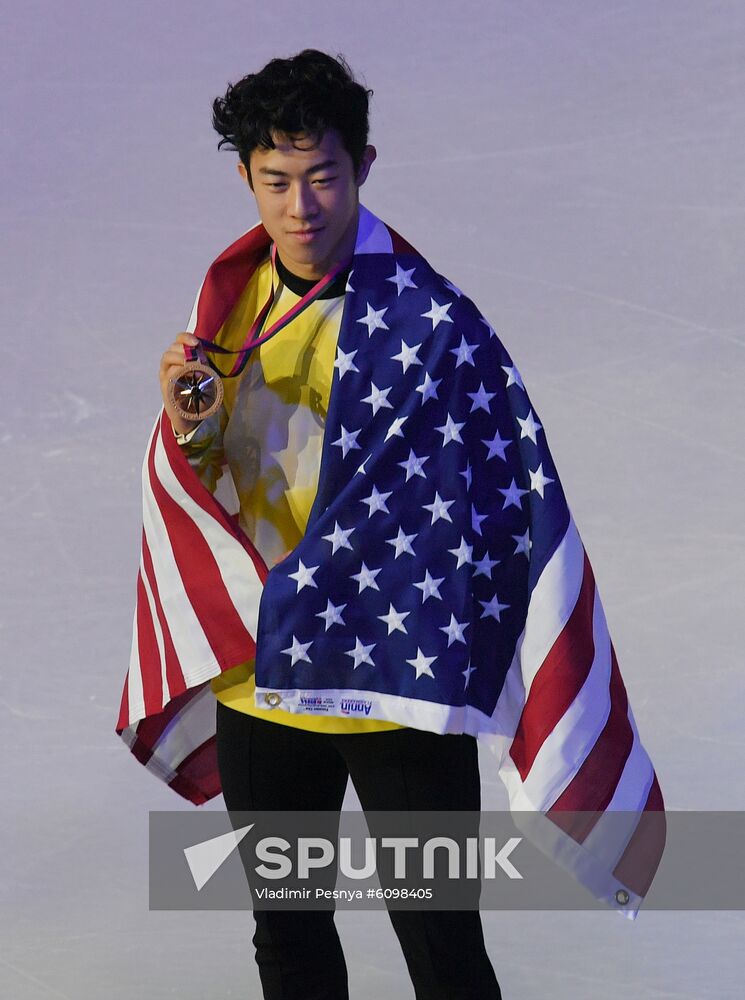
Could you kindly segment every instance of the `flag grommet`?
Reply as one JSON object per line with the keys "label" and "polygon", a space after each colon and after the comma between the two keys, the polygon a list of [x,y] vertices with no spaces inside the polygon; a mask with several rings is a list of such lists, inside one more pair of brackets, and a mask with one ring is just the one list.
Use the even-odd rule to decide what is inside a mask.
{"label": "flag grommet", "polygon": [[276,691],[265,695],[265,700],[266,704],[273,708],[279,705],[282,699],[280,695]]}
{"label": "flag grommet", "polygon": [[626,905],[629,903],[630,897],[628,892],[621,889],[616,891],[615,896],[616,901],[620,905]]}

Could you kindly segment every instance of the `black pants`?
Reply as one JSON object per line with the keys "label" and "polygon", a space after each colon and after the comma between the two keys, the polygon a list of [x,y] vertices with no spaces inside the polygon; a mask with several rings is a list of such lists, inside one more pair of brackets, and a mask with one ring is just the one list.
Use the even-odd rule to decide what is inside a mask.
{"label": "black pants", "polygon": [[[350,774],[363,810],[480,810],[480,786],[476,738],[466,735],[440,735],[407,728],[388,731],[340,735],[310,732],[253,717],[217,703],[217,749],[219,770],[227,810],[340,810]],[[403,951],[417,1000],[501,1000],[501,992],[485,949],[479,911],[389,910],[389,916]],[[348,1000],[347,970],[332,911],[254,910],[256,929],[253,940],[265,1000]]]}

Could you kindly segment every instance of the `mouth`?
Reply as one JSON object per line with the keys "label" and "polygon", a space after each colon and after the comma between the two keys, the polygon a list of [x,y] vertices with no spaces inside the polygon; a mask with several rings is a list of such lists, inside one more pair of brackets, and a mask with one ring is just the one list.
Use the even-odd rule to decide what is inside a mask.
{"label": "mouth", "polygon": [[323,226],[318,228],[295,231],[290,232],[289,235],[295,238],[301,242],[310,242],[317,238],[323,230]]}

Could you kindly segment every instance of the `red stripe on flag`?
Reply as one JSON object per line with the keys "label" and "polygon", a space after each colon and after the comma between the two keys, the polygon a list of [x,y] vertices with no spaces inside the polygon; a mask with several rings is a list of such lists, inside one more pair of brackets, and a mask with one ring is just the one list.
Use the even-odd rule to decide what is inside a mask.
{"label": "red stripe on flag", "polygon": [[269,570],[263,558],[240,526],[237,517],[229,514],[202,482],[191,466],[177,442],[168,418],[163,410],[159,431],[170,466],[173,473],[184,490],[201,509],[220,523],[225,530],[240,543],[248,554],[263,585],[268,575]]}
{"label": "red stripe on flag", "polygon": [[594,656],[593,627],[593,610],[595,591],[595,582],[587,554],[584,552],[583,580],[576,604],[568,620],[535,676],[510,749],[510,754],[524,782],[544,741],[561,719],[580,691],[590,671]]}
{"label": "red stripe on flag", "polygon": [[[190,516],[170,495],[159,481],[155,467],[153,447],[148,457],[149,476],[151,488],[161,511],[175,561],[187,595],[202,629],[221,669],[227,669],[255,655],[255,641],[245,627],[233,604],[210,546]],[[147,666],[143,661],[143,670],[147,672]]]}
{"label": "red stripe on flag", "polygon": [[118,720],[115,729],[119,735],[129,724],[129,711],[128,692],[129,670],[127,670],[120,706],[120,711]]}
{"label": "red stripe on flag", "polygon": [[385,224],[391,238],[393,254],[408,254],[421,257],[421,254],[406,240],[391,227]]}
{"label": "red stripe on flag", "polygon": [[179,765],[178,774],[169,784],[175,791],[196,804],[200,804],[216,796],[222,791],[217,762],[216,737],[212,735],[198,747]]}
{"label": "red stripe on flag", "polygon": [[192,688],[188,689],[173,697],[162,710],[139,721],[135,727],[136,739],[132,751],[143,764],[147,763],[169,725],[176,716],[189,705],[190,701],[201,693],[209,681]]}
{"label": "red stripe on flag", "polygon": [[666,819],[661,791],[655,775],[638,825],[613,873],[620,882],[642,897],[646,894],[653,879],[663,852],[666,839]]}
{"label": "red stripe on flag", "polygon": [[214,340],[242,293],[255,270],[266,256],[271,240],[262,225],[258,225],[243,235],[220,254],[211,264],[204,281],[198,301],[195,335],[206,340]]}
{"label": "red stripe on flag", "polygon": [[610,692],[611,709],[606,724],[591,751],[582,763],[573,779],[548,812],[549,818],[578,842],[582,843],[611,801],[619,782],[633,745],[633,733],[628,716],[628,700],[616,659],[615,651],[611,644],[611,669]]}
{"label": "red stripe on flag", "polygon": [[147,714],[161,709],[163,696],[161,674],[161,660],[148,600],[141,570],[137,580],[137,617],[138,649],[145,710]]}
{"label": "red stripe on flag", "polygon": [[164,613],[161,603],[150,552],[145,535],[143,530],[142,547],[143,563],[155,604],[156,612],[161,629],[163,640],[168,691],[163,693],[163,701],[174,694],[182,692],[185,688],[185,680],[172,639],[169,626]]}

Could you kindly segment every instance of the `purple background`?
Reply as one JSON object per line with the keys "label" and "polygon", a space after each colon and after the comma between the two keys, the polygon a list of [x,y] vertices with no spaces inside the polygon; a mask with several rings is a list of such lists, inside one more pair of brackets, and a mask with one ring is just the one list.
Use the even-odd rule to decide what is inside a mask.
{"label": "purple background", "polygon": [[[408,2],[322,3],[31,2],[3,9],[2,310],[5,343],[2,442],[4,526],[0,632],[3,812],[0,821],[0,995],[18,1000],[195,999],[260,996],[252,954],[250,914],[147,912],[147,810],[190,808],[136,764],[113,732],[127,662],[139,541],[139,469],[146,435],[159,405],[156,372],[160,353],[187,321],[196,289],[211,258],[257,220],[252,199],[210,125],[211,100],[244,74],[309,46],[342,53],[373,90],[371,138],[380,153],[362,193],[364,203],[409,239],[486,313],[518,364],[541,419],[599,585],[631,703],[670,809],[743,809],[743,449],[745,133],[745,5],[705,0]],[[492,913],[484,913],[485,936],[506,1000],[708,999],[740,996],[741,914],[644,912],[633,926],[611,913]],[[343,912],[338,918],[355,1000],[412,997],[401,952],[384,913]],[[484,807],[501,808],[507,801],[490,757],[483,757]]]}

